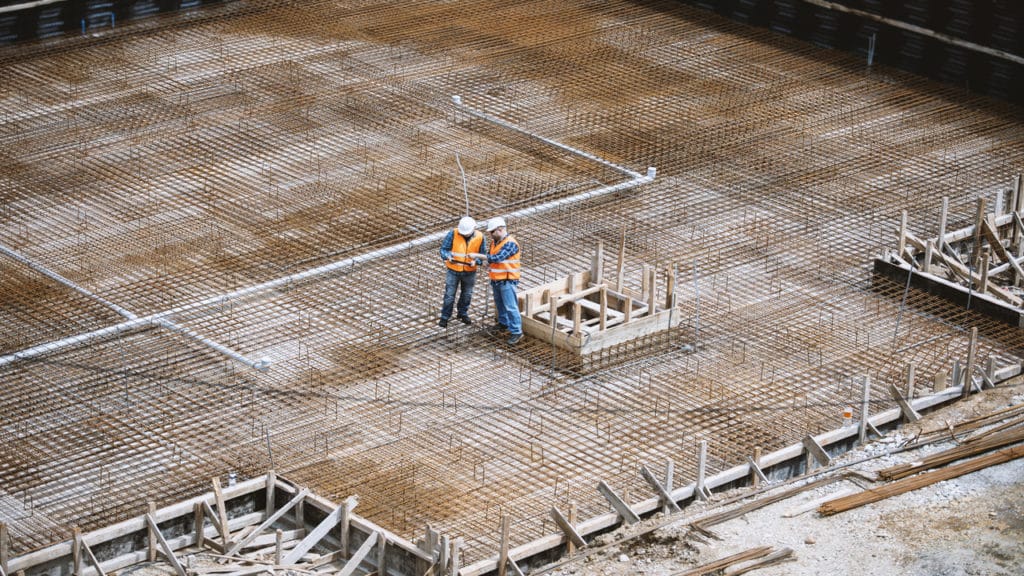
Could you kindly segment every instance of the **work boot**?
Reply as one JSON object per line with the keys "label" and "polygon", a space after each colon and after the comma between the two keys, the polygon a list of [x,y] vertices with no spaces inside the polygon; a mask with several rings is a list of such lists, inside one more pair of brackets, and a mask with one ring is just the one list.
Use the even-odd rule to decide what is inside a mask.
{"label": "work boot", "polygon": [[444,318],[441,318],[438,322],[438,326],[442,328],[446,328],[448,324],[448,319]]}
{"label": "work boot", "polygon": [[462,315],[458,316],[458,318],[463,324],[470,325],[472,324],[472,321],[468,315]]}
{"label": "work boot", "polygon": [[487,331],[499,334],[508,331],[508,327],[500,323],[496,323],[489,327]]}
{"label": "work boot", "polygon": [[523,333],[517,334],[512,334],[506,342],[510,345],[515,345],[519,343],[523,337]]}

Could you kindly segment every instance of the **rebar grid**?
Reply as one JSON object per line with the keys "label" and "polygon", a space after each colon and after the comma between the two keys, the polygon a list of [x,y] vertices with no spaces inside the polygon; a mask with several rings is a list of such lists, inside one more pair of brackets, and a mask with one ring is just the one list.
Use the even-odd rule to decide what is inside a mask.
{"label": "rebar grid", "polygon": [[[452,227],[465,204],[453,154],[463,158],[473,216],[482,219],[617,181],[620,175],[454,111],[448,102],[454,93],[479,110],[631,168],[658,167],[658,179],[643,188],[509,223],[524,247],[524,288],[587,268],[598,240],[605,244],[605,274],[615,280],[615,249],[625,233],[625,286],[639,292],[641,264],[674,270],[684,327],[580,360],[529,338],[513,351],[480,328],[489,321],[486,281],[478,280],[472,327],[436,328],[444,277],[435,249],[416,249],[257,297],[177,316],[173,320],[251,357],[272,359],[270,372],[256,373],[172,332],[150,329],[0,368],[0,520],[11,522],[16,554],[69,536],[71,524],[93,529],[206,489],[209,476],[275,470],[333,499],[360,494],[360,514],[406,536],[419,536],[425,524],[467,539],[467,562],[494,554],[500,513],[512,514],[514,546],[555,530],[546,510],[576,501],[584,518],[609,510],[594,488],[601,479],[636,500],[649,494],[636,469],[676,461],[676,486],[694,480],[697,443],[707,439],[712,472],[741,462],[758,446],[767,451],[840,424],[842,407],[859,403],[861,377],[871,376],[874,412],[891,406],[887,384],[901,383],[907,363],[917,365],[917,393],[931,391],[931,376],[966,356],[966,327],[980,327],[978,358],[1018,363],[1023,339],[1016,331],[912,290],[901,310],[904,286],[869,278],[870,260],[891,244],[900,209],[930,215],[940,195],[950,195],[951,220],[973,218],[974,198],[1004,186],[1024,162],[1021,111],[885,70],[867,70],[852,58],[721,21],[673,3],[661,11],[632,3],[364,2],[263,3],[134,25],[91,41],[36,45],[0,54],[0,242],[138,315],[152,314]],[[117,323],[111,311],[11,260],[0,260],[0,354]]]}

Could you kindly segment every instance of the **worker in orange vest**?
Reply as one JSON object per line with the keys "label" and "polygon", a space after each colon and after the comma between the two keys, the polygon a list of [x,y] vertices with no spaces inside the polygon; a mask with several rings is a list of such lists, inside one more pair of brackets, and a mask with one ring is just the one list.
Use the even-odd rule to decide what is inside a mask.
{"label": "worker in orange vest", "polygon": [[523,337],[521,317],[516,293],[521,272],[520,247],[514,237],[508,234],[505,221],[502,217],[493,217],[488,222],[486,228],[491,237],[492,244],[487,254],[472,254],[473,257],[486,258],[489,268],[489,275],[498,317],[499,328],[510,332],[508,344],[516,345]]}
{"label": "worker in orange vest", "polygon": [[482,232],[477,230],[475,220],[468,216],[461,218],[456,228],[448,232],[441,244],[440,255],[447,269],[442,310],[438,326],[446,328],[455,306],[456,291],[460,291],[457,307],[457,318],[466,325],[473,324],[468,314],[475,282],[477,267],[482,259],[473,255],[487,250],[487,245]]}

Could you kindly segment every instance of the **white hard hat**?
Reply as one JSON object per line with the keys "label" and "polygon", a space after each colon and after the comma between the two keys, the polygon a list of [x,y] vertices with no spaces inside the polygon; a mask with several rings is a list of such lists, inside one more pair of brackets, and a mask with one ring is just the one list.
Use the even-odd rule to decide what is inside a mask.
{"label": "white hard hat", "polygon": [[476,226],[476,222],[472,217],[468,216],[463,216],[460,220],[458,224],[458,232],[464,236],[468,236],[472,234]]}
{"label": "white hard hat", "polygon": [[489,220],[487,224],[486,231],[490,232],[498,228],[506,226],[505,220],[501,217],[494,217]]}

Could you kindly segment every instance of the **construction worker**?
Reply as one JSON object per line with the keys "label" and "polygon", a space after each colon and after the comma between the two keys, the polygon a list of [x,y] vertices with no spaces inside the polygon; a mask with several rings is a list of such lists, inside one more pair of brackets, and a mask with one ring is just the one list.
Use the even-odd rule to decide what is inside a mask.
{"label": "construction worker", "polygon": [[448,232],[441,244],[440,253],[447,269],[442,310],[438,325],[443,328],[447,327],[455,302],[456,290],[460,291],[457,307],[457,318],[466,325],[473,324],[468,314],[476,277],[477,267],[482,259],[474,257],[473,253],[479,253],[487,250],[487,245],[482,232],[477,230],[475,220],[468,216],[463,216],[455,229]]}
{"label": "construction worker", "polygon": [[494,217],[488,221],[486,228],[491,237],[491,248],[487,254],[476,254],[472,256],[487,260],[489,267],[489,275],[497,311],[499,328],[508,330],[510,334],[508,344],[515,345],[523,338],[522,323],[516,295],[521,269],[520,263],[521,251],[517,241],[507,232],[505,220],[501,217]]}

